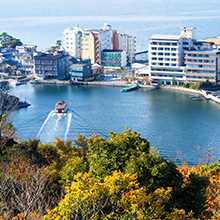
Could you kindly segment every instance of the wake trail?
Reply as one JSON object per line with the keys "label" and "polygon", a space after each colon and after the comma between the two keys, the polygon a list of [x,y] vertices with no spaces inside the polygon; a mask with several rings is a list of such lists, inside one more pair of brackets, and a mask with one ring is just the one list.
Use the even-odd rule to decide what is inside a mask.
{"label": "wake trail", "polygon": [[44,122],[37,135],[36,138],[38,138],[44,127],[50,118],[51,116],[54,112],[54,110],[52,110],[49,114],[45,121]]}
{"label": "wake trail", "polygon": [[68,113],[68,120],[67,127],[64,138],[66,140],[67,139],[67,135],[69,131],[71,123],[72,115],[72,113]]}

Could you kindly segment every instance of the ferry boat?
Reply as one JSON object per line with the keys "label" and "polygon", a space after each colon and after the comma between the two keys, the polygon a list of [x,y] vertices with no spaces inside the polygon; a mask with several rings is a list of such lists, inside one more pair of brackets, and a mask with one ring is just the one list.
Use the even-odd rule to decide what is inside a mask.
{"label": "ferry boat", "polygon": [[137,83],[136,85],[125,88],[121,89],[121,92],[128,92],[136,90],[140,87],[139,86]]}
{"label": "ferry boat", "polygon": [[66,113],[67,111],[67,102],[62,100],[62,101],[57,102],[55,106],[55,113]]}

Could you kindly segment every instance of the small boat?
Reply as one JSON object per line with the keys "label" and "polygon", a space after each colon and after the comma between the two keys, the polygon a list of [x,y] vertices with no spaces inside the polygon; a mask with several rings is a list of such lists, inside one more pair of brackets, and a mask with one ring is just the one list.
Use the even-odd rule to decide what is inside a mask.
{"label": "small boat", "polygon": [[17,105],[17,107],[18,109],[23,108],[29,107],[31,104],[27,103],[29,102],[23,101],[19,101]]}
{"label": "small boat", "polygon": [[136,90],[140,87],[139,86],[137,83],[136,85],[128,87],[129,88],[125,88],[121,89],[121,92],[128,92]]}
{"label": "small boat", "polygon": [[8,82],[9,80],[9,85],[13,87],[14,87],[21,84],[20,82],[15,79],[9,79]]}
{"label": "small boat", "polygon": [[55,106],[55,113],[66,113],[67,111],[67,102],[62,100],[62,101],[57,102]]}

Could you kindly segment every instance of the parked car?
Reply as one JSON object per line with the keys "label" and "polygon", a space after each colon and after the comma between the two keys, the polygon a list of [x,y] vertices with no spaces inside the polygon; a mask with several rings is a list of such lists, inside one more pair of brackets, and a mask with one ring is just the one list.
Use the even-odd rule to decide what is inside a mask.
{"label": "parked car", "polygon": [[218,96],[220,94],[213,92],[212,95],[214,96]]}

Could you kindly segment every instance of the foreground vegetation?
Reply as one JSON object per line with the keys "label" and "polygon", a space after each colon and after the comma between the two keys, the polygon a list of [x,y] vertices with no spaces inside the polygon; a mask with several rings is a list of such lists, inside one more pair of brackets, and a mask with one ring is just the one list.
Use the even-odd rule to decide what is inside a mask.
{"label": "foreground vegetation", "polygon": [[125,127],[125,132],[119,133],[109,132],[109,138],[104,138],[94,135],[88,139],[78,134],[75,142],[56,139],[56,142],[43,144],[37,139],[17,143],[11,141],[1,147],[0,156],[0,219],[30,219],[57,219],[157,219],[220,219],[220,162],[207,166],[194,166],[190,168],[184,163],[180,168],[172,162],[162,159],[156,150],[152,148],[146,138],[141,138],[140,134]]}

